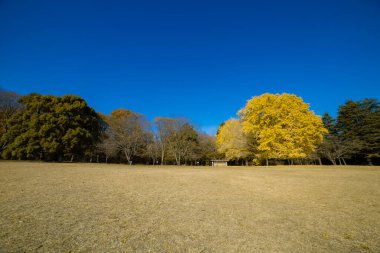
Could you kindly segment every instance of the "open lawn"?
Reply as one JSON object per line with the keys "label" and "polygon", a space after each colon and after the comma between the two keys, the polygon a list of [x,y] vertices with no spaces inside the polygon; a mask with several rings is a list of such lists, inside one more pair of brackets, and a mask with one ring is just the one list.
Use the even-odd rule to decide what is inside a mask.
{"label": "open lawn", "polygon": [[380,167],[306,167],[229,167],[225,168],[195,167],[128,166],[124,165],[39,163],[25,162],[0,162],[0,252],[170,252],[380,252]]}

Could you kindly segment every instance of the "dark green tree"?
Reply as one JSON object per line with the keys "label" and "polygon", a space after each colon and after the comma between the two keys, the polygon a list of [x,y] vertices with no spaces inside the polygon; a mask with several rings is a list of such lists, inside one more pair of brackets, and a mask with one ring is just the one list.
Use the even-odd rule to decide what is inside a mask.
{"label": "dark green tree", "polygon": [[21,105],[18,101],[22,96],[14,92],[4,90],[0,89],[0,152],[6,147],[8,143],[4,141],[1,140],[2,138],[1,137],[8,132],[8,128],[7,122],[13,114],[22,109]]}
{"label": "dark green tree", "polygon": [[44,96],[39,94],[34,93],[23,97],[20,101],[24,109],[16,113],[8,120],[9,131],[1,138],[9,143],[3,154],[3,158],[30,159],[61,160],[65,159],[73,161],[75,156],[82,157],[89,149],[93,149],[103,129],[103,124],[102,120],[96,112],[90,107],[86,103],[82,98],[72,95],[67,95],[60,97],[49,95]]}
{"label": "dark green tree", "polygon": [[177,164],[180,165],[181,156],[183,159],[186,166],[189,162],[197,161],[200,157],[200,151],[198,138],[198,134],[197,132],[191,124],[187,123],[183,124],[179,130],[177,142],[179,149],[176,158]]}
{"label": "dark green tree", "polygon": [[372,165],[373,158],[380,158],[380,107],[378,99],[367,99],[356,101],[349,100],[344,105],[340,106],[337,121],[338,132],[340,130],[343,140],[349,143],[354,143],[355,147],[353,151],[356,157],[361,157],[366,158],[369,164]]}
{"label": "dark green tree", "polygon": [[325,127],[328,131],[330,135],[338,135],[337,120],[331,116],[326,112],[323,116],[322,119],[323,123]]}

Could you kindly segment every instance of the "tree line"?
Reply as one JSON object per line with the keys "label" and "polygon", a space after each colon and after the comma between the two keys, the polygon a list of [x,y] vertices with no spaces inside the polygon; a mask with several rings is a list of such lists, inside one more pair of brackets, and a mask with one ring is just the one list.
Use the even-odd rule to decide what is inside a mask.
{"label": "tree line", "polygon": [[13,92],[0,90],[0,150],[2,159],[61,161],[75,161],[136,163],[151,164],[204,165],[209,164],[210,160],[218,156],[215,143],[215,137],[196,130],[189,120],[182,118],[156,117],[151,124],[143,115],[126,109],[116,109],[108,116],[97,112],[86,103],[84,99],[74,95],[54,96],[33,93],[25,96],[21,96]]}
{"label": "tree line", "polygon": [[321,164],[346,165],[347,163],[354,164],[379,164],[380,152],[380,118],[379,101],[375,99],[365,99],[357,101],[348,100],[345,104],[339,106],[338,114],[335,119],[326,112],[321,118],[309,109],[309,105],[303,102],[302,98],[289,94],[283,94],[264,94],[248,100],[246,106],[237,113],[238,118],[231,119],[221,124],[218,130],[216,138],[218,152],[223,154],[228,160],[245,163],[262,164]]}
{"label": "tree line", "polygon": [[0,154],[3,159],[59,161],[75,161],[124,163],[194,165],[209,165],[211,159],[227,159],[232,164],[258,165],[281,164],[378,164],[380,157],[380,119],[379,102],[375,99],[365,99],[357,101],[349,100],[339,107],[337,117],[333,118],[326,112],[323,117],[317,116],[301,98],[291,94],[265,94],[254,97],[237,113],[238,117],[228,120],[220,125],[216,137],[197,130],[186,118],[156,117],[151,123],[141,114],[125,109],[117,109],[106,115],[97,112],[87,104],[83,98],[74,95],[54,96],[34,93],[24,96],[8,91],[0,90]]}

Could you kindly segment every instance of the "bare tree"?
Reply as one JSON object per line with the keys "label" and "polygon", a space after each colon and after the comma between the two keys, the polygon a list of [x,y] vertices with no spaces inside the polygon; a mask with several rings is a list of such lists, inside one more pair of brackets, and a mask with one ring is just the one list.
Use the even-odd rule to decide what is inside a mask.
{"label": "bare tree", "polygon": [[[303,159],[301,160],[304,160],[306,164],[315,164],[316,166],[317,162],[319,165],[323,165],[322,162],[321,156],[322,156],[318,149],[316,151],[310,154],[306,157]],[[288,160],[288,164],[291,164],[291,161]]]}
{"label": "bare tree", "polygon": [[155,119],[155,123],[158,131],[158,141],[160,145],[161,155],[161,165],[164,164],[165,159],[169,157],[173,158],[178,166],[184,161],[186,162],[190,159],[193,159],[195,151],[197,144],[197,133],[187,120],[183,118],[165,118],[159,117]]}
{"label": "bare tree", "polygon": [[151,133],[149,139],[146,149],[146,154],[148,158],[152,160],[152,164],[155,165],[158,161],[159,158],[161,154],[161,145],[159,141],[159,137],[157,133]]}
{"label": "bare tree", "polygon": [[112,112],[108,122],[109,128],[111,128],[114,133],[114,141],[119,150],[124,154],[129,164],[133,164],[132,163],[133,158],[145,148],[147,142],[148,134],[148,128],[149,124],[147,120],[139,114],[132,112],[128,110],[119,109]]}
{"label": "bare tree", "polygon": [[183,119],[177,119],[166,117],[156,117],[154,121],[158,132],[158,141],[160,146],[161,156],[161,165],[163,165],[164,164],[169,152],[172,153],[173,149],[173,145],[176,141],[175,142],[176,137],[175,136],[179,131]]}
{"label": "bare tree", "polygon": [[346,165],[345,157],[349,157],[352,152],[355,148],[356,143],[352,142],[343,141],[342,139],[337,136],[329,135],[328,135],[324,137],[324,142],[319,146],[318,151],[321,155],[329,160],[333,165],[337,165],[339,162],[339,165]]}
{"label": "bare tree", "polygon": [[118,148],[115,139],[115,135],[113,129],[109,128],[107,128],[103,136],[102,137],[100,142],[96,146],[99,151],[105,155],[106,163],[108,163],[108,159],[112,157],[117,154]]}

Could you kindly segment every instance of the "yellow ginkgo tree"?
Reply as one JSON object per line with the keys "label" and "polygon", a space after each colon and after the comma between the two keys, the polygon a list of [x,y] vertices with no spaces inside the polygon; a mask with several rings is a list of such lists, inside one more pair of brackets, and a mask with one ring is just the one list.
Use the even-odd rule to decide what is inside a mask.
{"label": "yellow ginkgo tree", "polygon": [[237,160],[242,159],[248,162],[247,158],[253,155],[252,146],[248,137],[243,131],[241,121],[238,119],[230,119],[223,124],[220,128],[217,134],[216,139],[217,149],[219,153],[224,154],[225,158],[229,160]]}
{"label": "yellow ginkgo tree", "polygon": [[269,94],[267,93],[248,100],[246,106],[237,113],[241,119],[243,132],[247,135],[252,135],[256,137],[257,141],[257,152],[256,156],[262,159],[266,159],[268,165],[268,159],[291,159],[304,158],[311,154],[315,151],[317,145],[323,141],[323,135],[327,133],[320,116],[315,115],[313,111],[309,110],[309,105],[303,102],[302,98],[292,94],[282,93],[284,94]]}

